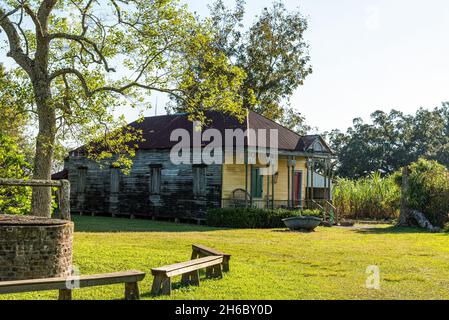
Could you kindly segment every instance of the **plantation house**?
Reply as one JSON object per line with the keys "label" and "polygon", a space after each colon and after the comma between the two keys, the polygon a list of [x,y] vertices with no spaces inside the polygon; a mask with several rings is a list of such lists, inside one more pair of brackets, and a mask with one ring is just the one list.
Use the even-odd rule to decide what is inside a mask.
{"label": "plantation house", "polygon": [[[54,179],[68,178],[71,183],[71,208],[74,213],[104,214],[199,220],[203,219],[207,208],[234,207],[283,208],[326,207],[331,204],[332,182],[328,174],[333,153],[321,136],[300,136],[294,132],[250,110],[245,121],[239,122],[235,117],[212,111],[206,115],[209,120],[204,130],[213,129],[224,137],[227,130],[237,130],[246,134],[244,139],[235,139],[232,146],[224,139],[220,143],[223,151],[232,149],[238,158],[239,154],[245,160],[241,163],[230,162],[207,164],[197,159],[191,163],[174,164],[170,156],[173,148],[179,146],[179,140],[172,141],[172,133],[181,129],[192,137],[195,133],[187,114],[169,115],[145,118],[144,121],[131,123],[131,127],[142,131],[144,140],[140,144],[130,172],[127,176],[118,168],[102,166],[86,157],[81,148],[70,152],[65,161],[64,171],[53,175]],[[267,165],[257,159],[248,159],[270,144],[268,139],[262,144],[259,140],[255,142],[247,133],[251,131],[258,133],[276,130],[278,138],[277,170],[265,176]],[[208,146],[203,142],[199,148],[203,149]],[[195,157],[194,149],[190,156]],[[193,142],[186,145],[194,146]]]}

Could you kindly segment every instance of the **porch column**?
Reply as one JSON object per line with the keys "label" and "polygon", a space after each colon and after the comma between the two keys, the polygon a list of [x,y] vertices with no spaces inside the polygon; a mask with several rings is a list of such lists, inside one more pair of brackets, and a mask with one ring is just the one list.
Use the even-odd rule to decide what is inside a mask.
{"label": "porch column", "polygon": [[275,207],[274,200],[275,202],[275,177],[276,173],[274,172],[273,171],[272,182],[272,207],[273,211]]}
{"label": "porch column", "polygon": [[245,151],[245,208],[248,208],[248,153],[249,152]]}
{"label": "porch column", "polygon": [[292,157],[290,163],[289,161],[290,173],[290,190],[291,206],[292,208],[295,207],[295,177],[296,161],[294,157]]}
{"label": "porch column", "polygon": [[306,180],[305,197],[306,201],[308,201],[310,197],[309,187],[310,183],[310,159],[308,158],[306,158],[306,166],[307,176]]}
{"label": "porch column", "polygon": [[270,175],[268,174],[266,175],[267,183],[267,193],[266,195],[267,199],[266,206],[267,210],[269,208],[270,196]]}
{"label": "porch column", "polygon": [[311,200],[314,200],[314,172],[315,162],[314,158],[312,158],[311,167],[311,192],[310,190],[311,196]]}
{"label": "porch column", "polygon": [[291,157],[290,156],[287,159],[288,178],[288,186],[287,191],[288,199],[287,207],[289,207],[290,208],[294,206],[291,203],[291,193],[292,195],[291,189],[291,185],[290,181],[291,177],[290,168]]}

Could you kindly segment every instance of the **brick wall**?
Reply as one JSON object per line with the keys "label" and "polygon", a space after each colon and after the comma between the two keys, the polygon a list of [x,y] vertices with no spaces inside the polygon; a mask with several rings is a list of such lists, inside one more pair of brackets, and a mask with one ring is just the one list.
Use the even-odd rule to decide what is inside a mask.
{"label": "brick wall", "polygon": [[44,278],[64,276],[70,275],[72,267],[72,252],[73,222],[56,223],[52,225],[0,225],[0,281],[19,280]]}

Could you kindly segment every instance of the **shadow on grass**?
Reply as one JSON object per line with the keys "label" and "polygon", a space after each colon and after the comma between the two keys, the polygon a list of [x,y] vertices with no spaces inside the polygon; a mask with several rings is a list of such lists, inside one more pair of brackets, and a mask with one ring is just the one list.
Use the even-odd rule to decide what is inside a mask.
{"label": "shadow on grass", "polygon": [[391,226],[392,227],[382,228],[374,228],[376,227],[370,228],[360,228],[352,229],[352,231],[361,234],[420,234],[431,233],[423,229],[415,228],[406,228]]}
{"label": "shadow on grass", "polygon": [[312,231],[308,230],[299,230],[281,229],[276,229],[271,231],[277,233],[282,233],[299,234],[307,234],[314,233],[317,231],[313,230]]}
{"label": "shadow on grass", "polygon": [[80,216],[73,216],[73,221],[75,225],[75,232],[84,233],[115,233],[126,232],[130,233],[149,232],[207,232],[221,230],[223,229],[204,226],[184,224],[178,224],[166,222],[147,220],[142,220],[138,219],[132,220],[124,218],[96,217]]}

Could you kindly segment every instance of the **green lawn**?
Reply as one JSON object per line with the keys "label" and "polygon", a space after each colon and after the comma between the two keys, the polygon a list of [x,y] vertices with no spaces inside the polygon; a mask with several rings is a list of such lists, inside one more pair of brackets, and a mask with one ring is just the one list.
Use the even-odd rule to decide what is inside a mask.
{"label": "green lawn", "polygon": [[[203,280],[200,287],[181,287],[175,277],[175,288],[170,299],[449,299],[449,248],[447,235],[422,233],[415,230],[399,230],[386,226],[363,230],[332,228],[320,228],[314,233],[295,233],[282,230],[230,230],[147,221],[105,218],[75,217],[74,262],[83,274],[91,274],[135,269],[149,272],[150,268],[184,261],[190,258],[192,243],[203,244],[232,254],[231,271],[220,280]],[[75,290],[74,299],[123,299],[123,285]],[[379,266],[381,273],[381,290],[366,290],[366,268],[371,265]],[[0,296],[0,299],[57,299],[57,292],[36,293]],[[140,285],[142,299],[154,299],[149,293],[153,277],[149,274]]]}

